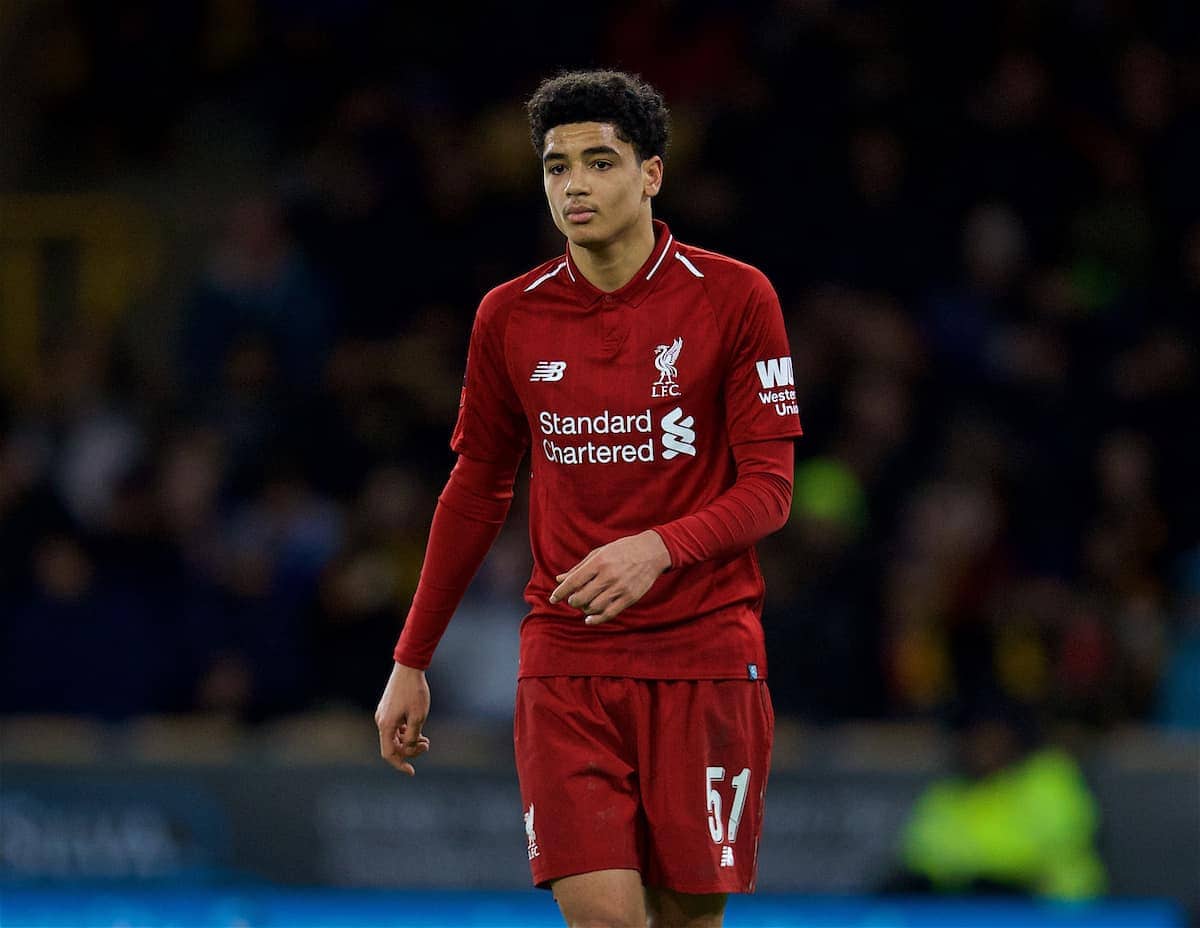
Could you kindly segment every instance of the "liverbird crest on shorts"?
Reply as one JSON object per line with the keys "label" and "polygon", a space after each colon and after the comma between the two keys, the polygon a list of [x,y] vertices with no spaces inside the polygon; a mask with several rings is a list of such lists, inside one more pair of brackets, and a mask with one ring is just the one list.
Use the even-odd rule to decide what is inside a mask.
{"label": "liverbird crest on shorts", "polygon": [[528,858],[531,860],[539,856],[539,850],[534,825],[534,805],[531,803],[528,810],[523,814],[525,830],[528,842]]}

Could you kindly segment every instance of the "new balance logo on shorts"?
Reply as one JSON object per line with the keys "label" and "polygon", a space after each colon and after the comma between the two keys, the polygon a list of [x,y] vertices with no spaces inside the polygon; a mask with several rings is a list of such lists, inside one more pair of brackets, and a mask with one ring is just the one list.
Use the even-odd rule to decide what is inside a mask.
{"label": "new balance logo on shorts", "polygon": [[562,380],[568,362],[558,360],[537,362],[530,378],[530,382],[549,382]]}
{"label": "new balance logo on shorts", "polygon": [[733,848],[727,845],[722,847],[720,866],[722,868],[729,868],[735,866]]}

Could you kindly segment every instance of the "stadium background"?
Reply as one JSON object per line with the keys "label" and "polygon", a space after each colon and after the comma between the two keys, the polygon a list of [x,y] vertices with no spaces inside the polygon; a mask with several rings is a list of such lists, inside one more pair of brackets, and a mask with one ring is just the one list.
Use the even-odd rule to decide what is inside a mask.
{"label": "stadium background", "polygon": [[[203,924],[288,923],[254,881],[399,890],[443,915],[524,885],[524,842],[508,740],[521,586],[529,565],[521,498],[431,670],[434,750],[413,782],[398,780],[377,760],[371,716],[418,572],[428,517],[452,459],[447,447],[473,308],[484,291],[562,250],[543,204],[521,104],[540,78],[566,66],[613,65],[641,73],[668,96],[675,132],[657,212],[680,238],[754,262],[774,280],[789,324],[803,421],[792,522],[760,547],[769,593],[765,618],[780,736],[763,853],[763,888],[778,894],[730,914],[838,925],[963,923],[999,912],[870,906],[873,892],[916,889],[901,838],[921,790],[964,766],[1011,763],[1050,744],[1078,761],[1086,782],[1078,829],[1098,849],[1104,875],[1074,895],[1167,900],[1167,908],[1089,910],[1098,924],[1174,924],[1173,912],[1200,911],[1200,447],[1196,425],[1200,280],[1200,8],[1192,3],[669,2],[450,10],[359,0],[187,0],[178,3],[11,0],[0,6],[0,697],[3,755],[0,923],[106,924],[177,903]],[[400,897],[363,892],[324,902],[374,919]],[[547,898],[518,892],[514,904],[554,916]],[[480,890],[448,903],[429,888]]]}

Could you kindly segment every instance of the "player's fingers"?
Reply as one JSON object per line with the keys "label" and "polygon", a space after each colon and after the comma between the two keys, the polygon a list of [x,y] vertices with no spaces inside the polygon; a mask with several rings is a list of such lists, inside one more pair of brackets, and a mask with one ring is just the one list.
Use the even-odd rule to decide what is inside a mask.
{"label": "player's fingers", "polygon": [[582,565],[577,565],[565,573],[557,576],[558,586],[551,593],[549,599],[550,603],[554,604],[564,599],[576,590],[580,582],[585,582],[577,572]]}
{"label": "player's fingers", "polygon": [[429,749],[429,739],[422,736],[415,744],[401,744],[401,763],[399,768],[409,776],[415,776],[416,770],[411,761],[425,754]]}
{"label": "player's fingers", "polygon": [[614,593],[608,596],[599,598],[592,606],[596,613],[585,616],[585,624],[592,625],[598,625],[610,621],[622,612],[630,603],[629,599],[621,594]]}
{"label": "player's fingers", "polygon": [[421,736],[415,744],[405,743],[397,734],[397,748],[402,755],[408,757],[414,757],[419,756],[427,752],[430,747],[430,742],[427,736]]}
{"label": "player's fingers", "polygon": [[605,593],[609,586],[599,577],[595,577],[567,597],[568,604],[585,612],[597,611],[591,607],[598,601],[606,598]]}
{"label": "player's fingers", "polygon": [[574,591],[574,587],[566,579],[570,574],[565,575],[559,575],[559,584],[552,592],[549,597],[549,602],[554,605],[567,595]]}
{"label": "player's fingers", "polygon": [[551,603],[558,603],[559,600],[566,599],[570,593],[564,591],[564,584],[569,585],[576,583],[572,590],[578,589],[578,583],[586,583],[599,572],[599,568],[596,564],[596,552],[600,551],[599,547],[593,547],[582,560],[569,570],[553,578],[558,581],[558,586],[550,596]]}
{"label": "player's fingers", "polygon": [[379,729],[380,749],[381,757],[387,760],[394,754],[398,747],[394,744],[393,731],[387,730],[386,726],[381,725]]}
{"label": "player's fingers", "polygon": [[380,727],[380,739],[381,755],[385,761],[398,770],[411,776],[416,772],[411,764],[404,760],[396,739],[398,732],[396,727],[392,726],[390,732],[384,727]]}
{"label": "player's fingers", "polygon": [[594,598],[589,607],[585,612],[590,615],[597,615],[609,613],[614,606],[627,597],[619,585],[613,583],[602,594]]}
{"label": "player's fingers", "polygon": [[414,749],[423,741],[429,740],[420,733],[425,719],[418,716],[414,716],[398,729],[401,748],[407,751]]}
{"label": "player's fingers", "polygon": [[586,558],[561,577],[558,587],[551,593],[549,601],[553,604],[566,599],[595,576],[595,572]]}

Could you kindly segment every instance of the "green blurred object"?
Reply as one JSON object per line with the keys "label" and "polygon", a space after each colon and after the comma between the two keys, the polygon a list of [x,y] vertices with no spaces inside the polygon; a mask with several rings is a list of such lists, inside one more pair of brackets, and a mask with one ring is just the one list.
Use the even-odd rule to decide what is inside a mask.
{"label": "green blurred object", "polygon": [[796,469],[793,493],[793,513],[803,516],[833,522],[847,528],[860,529],[865,526],[867,519],[866,495],[858,478],[843,462],[831,457],[815,457],[800,464]]}
{"label": "green blurred object", "polygon": [[1004,885],[1046,898],[1076,900],[1098,896],[1106,890],[1106,873],[1093,844],[1098,818],[1095,802],[1076,762],[1065,751],[1049,748],[1035,752],[1019,762],[979,781],[957,778],[936,782],[919,798],[903,833],[903,861],[911,873],[926,877],[940,891],[968,890],[976,882]]}
{"label": "green blurred object", "polygon": [[1090,313],[1108,310],[1120,294],[1122,281],[1118,273],[1100,259],[1093,256],[1084,256],[1075,261],[1070,270],[1070,278],[1081,305]]}

